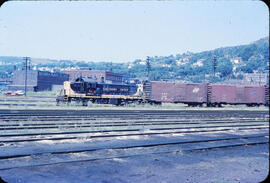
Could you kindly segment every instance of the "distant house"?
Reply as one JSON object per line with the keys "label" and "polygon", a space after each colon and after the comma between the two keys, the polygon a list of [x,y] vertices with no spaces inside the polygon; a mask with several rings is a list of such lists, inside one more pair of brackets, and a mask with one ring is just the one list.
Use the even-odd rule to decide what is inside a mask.
{"label": "distant house", "polygon": [[[52,73],[47,71],[29,70],[27,70],[27,90],[30,91],[37,91],[52,90],[54,84],[55,85],[63,85],[63,82],[68,80],[69,79],[69,75],[62,73],[56,72]],[[15,70],[13,75],[12,84],[8,86],[10,90],[24,90],[25,88],[25,70]]]}
{"label": "distant house", "polygon": [[242,58],[240,57],[237,57],[230,59],[231,62],[235,64],[240,64],[242,62]]}
{"label": "distant house", "polygon": [[184,65],[188,63],[190,61],[187,59],[178,59],[180,60],[176,60],[176,64],[179,65]]}
{"label": "distant house", "polygon": [[194,66],[199,66],[199,67],[203,66],[203,63],[204,59],[199,59],[197,62],[192,64]]}

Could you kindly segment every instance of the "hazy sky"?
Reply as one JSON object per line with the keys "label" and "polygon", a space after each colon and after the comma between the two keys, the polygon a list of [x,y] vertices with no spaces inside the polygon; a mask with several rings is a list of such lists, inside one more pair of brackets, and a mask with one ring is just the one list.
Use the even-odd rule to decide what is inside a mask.
{"label": "hazy sky", "polygon": [[263,2],[251,0],[225,1],[198,0],[198,1],[102,1],[73,2],[53,1],[39,2],[32,1],[28,2],[10,1],[3,4],[0,9],[0,56],[27,56],[39,58],[64,59],[92,61],[105,61],[122,62],[133,61],[136,59],[144,59],[148,56],[167,56],[171,54],[176,54],[188,51],[197,52],[209,50],[220,47],[231,46],[249,43],[261,38],[269,35],[269,12],[267,7]]}

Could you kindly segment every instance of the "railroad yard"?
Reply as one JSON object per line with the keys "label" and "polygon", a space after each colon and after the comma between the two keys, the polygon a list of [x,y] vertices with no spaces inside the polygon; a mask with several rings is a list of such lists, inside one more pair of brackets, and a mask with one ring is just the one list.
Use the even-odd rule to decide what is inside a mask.
{"label": "railroad yard", "polygon": [[0,177],[7,182],[49,182],[114,182],[167,182],[192,183],[196,182],[215,183],[251,183],[264,181],[269,172],[269,111],[267,107],[225,106],[221,108],[205,107],[188,107],[184,105],[140,106],[125,106],[117,107],[109,105],[90,105],[83,107],[75,104],[67,106],[56,106],[54,97],[3,97],[0,102]]}

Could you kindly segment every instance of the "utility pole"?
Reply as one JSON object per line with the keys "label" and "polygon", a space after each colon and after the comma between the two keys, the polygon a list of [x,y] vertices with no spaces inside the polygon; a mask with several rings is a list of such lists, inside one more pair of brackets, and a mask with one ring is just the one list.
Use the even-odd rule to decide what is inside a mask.
{"label": "utility pole", "polygon": [[149,76],[151,67],[150,62],[150,58],[148,55],[146,60],[147,70],[147,78],[149,81]]}
{"label": "utility pole", "polygon": [[30,57],[23,57],[23,60],[25,60],[25,95],[24,93],[25,97],[27,93],[27,71],[30,64],[27,62],[30,61]]}
{"label": "utility pole", "polygon": [[110,62],[110,72],[112,72],[112,62]]}
{"label": "utility pole", "polygon": [[216,60],[217,61],[215,54],[213,57],[213,72],[214,70],[213,75],[215,79],[215,75],[217,64]]}

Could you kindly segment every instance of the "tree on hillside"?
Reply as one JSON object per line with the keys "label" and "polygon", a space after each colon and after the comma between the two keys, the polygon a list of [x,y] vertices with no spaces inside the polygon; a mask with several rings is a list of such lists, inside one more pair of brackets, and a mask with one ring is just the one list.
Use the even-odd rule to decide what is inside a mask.
{"label": "tree on hillside", "polygon": [[221,78],[224,77],[226,77],[232,73],[233,67],[233,66],[229,59],[223,57],[223,58],[217,60],[217,72],[220,72],[221,76]]}
{"label": "tree on hillside", "polygon": [[88,67],[88,64],[84,62],[78,62],[75,64],[79,67]]}
{"label": "tree on hillside", "polygon": [[257,48],[257,46],[255,45],[250,45],[248,46],[247,46],[243,49],[240,51],[239,56],[242,57],[243,61],[247,61],[253,54],[256,50]]}

